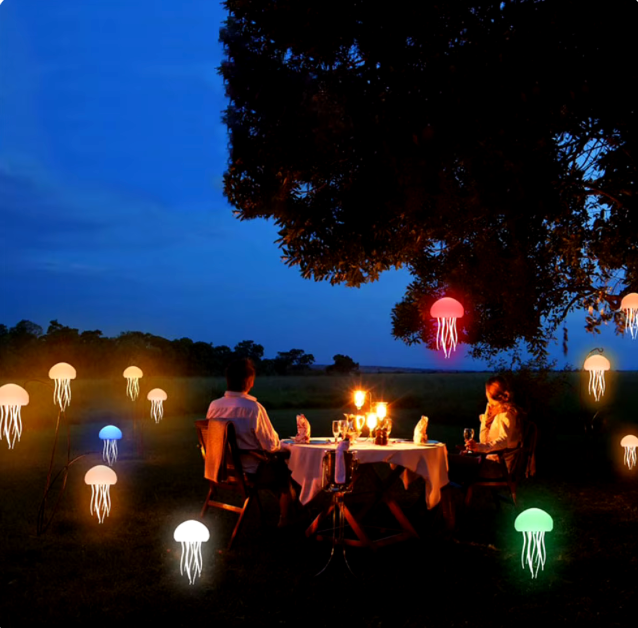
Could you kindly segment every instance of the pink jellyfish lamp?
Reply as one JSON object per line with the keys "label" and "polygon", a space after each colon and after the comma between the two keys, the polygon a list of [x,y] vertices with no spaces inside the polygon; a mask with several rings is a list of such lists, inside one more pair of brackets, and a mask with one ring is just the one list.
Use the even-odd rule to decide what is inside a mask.
{"label": "pink jellyfish lamp", "polygon": [[635,339],[638,334],[638,293],[631,293],[622,298],[620,309],[625,313],[625,331],[629,330],[631,334],[632,339]]}
{"label": "pink jellyfish lamp", "polygon": [[29,395],[25,389],[15,384],[6,384],[0,387],[0,441],[3,433],[7,439],[9,449],[13,448],[16,438],[19,442],[22,431],[21,414],[21,407],[29,403]]}
{"label": "pink jellyfish lamp", "polygon": [[127,380],[127,396],[129,396],[132,401],[136,400],[139,394],[139,379],[144,375],[141,369],[135,366],[129,366],[124,370],[123,375]]}
{"label": "pink jellyfish lamp", "polygon": [[624,460],[630,470],[636,465],[637,461],[636,448],[638,445],[638,438],[633,435],[626,435],[621,441],[621,446],[625,449]]}
{"label": "pink jellyfish lamp", "polygon": [[159,388],[155,388],[150,391],[147,396],[147,399],[151,401],[151,417],[156,421],[154,422],[159,423],[163,417],[163,403],[167,398],[167,393],[163,390]]}
{"label": "pink jellyfish lamp", "polygon": [[174,539],[181,543],[182,551],[180,566],[180,575],[186,573],[190,584],[194,584],[195,578],[201,574],[203,563],[201,549],[201,543],[209,540],[210,536],[208,529],[201,522],[194,520],[188,520],[177,527],[174,532]]}
{"label": "pink jellyfish lamp", "polygon": [[85,483],[91,485],[92,491],[90,509],[91,515],[96,514],[100,523],[102,523],[105,516],[109,516],[111,505],[109,487],[117,482],[117,477],[114,471],[105,465],[98,465],[91,468],[85,475]]}
{"label": "pink jellyfish lamp", "polygon": [[62,362],[54,365],[49,371],[49,377],[55,381],[54,396],[53,395],[54,404],[58,405],[63,413],[70,403],[71,399],[71,393],[70,380],[76,378],[76,369],[68,363]]}
{"label": "pink jellyfish lamp", "polygon": [[449,297],[444,297],[435,302],[430,309],[430,316],[437,319],[437,351],[441,345],[446,358],[448,358],[452,350],[456,350],[458,339],[456,327],[456,319],[463,317],[464,313],[463,307],[461,303],[454,299]]}
{"label": "pink jellyfish lamp", "polygon": [[584,363],[584,369],[590,373],[589,386],[589,393],[594,395],[595,401],[599,401],[604,394],[605,390],[604,372],[610,369],[610,363],[608,359],[598,353],[587,357]]}

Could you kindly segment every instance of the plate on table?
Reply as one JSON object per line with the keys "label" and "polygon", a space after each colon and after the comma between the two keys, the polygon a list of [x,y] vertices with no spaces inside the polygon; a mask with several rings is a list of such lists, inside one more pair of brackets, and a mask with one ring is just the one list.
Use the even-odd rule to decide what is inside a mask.
{"label": "plate on table", "polygon": [[295,442],[294,441],[292,438],[288,438],[286,439],[280,439],[280,443],[291,445]]}
{"label": "plate on table", "polygon": [[333,441],[330,439],[323,437],[311,437],[310,440],[310,444],[331,444]]}

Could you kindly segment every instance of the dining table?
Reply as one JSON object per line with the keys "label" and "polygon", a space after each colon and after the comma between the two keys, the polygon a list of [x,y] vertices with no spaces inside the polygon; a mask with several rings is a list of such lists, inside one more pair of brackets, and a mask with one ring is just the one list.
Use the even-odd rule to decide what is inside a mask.
{"label": "dining table", "polygon": [[[448,483],[447,449],[444,443],[431,440],[425,443],[418,443],[404,439],[390,439],[386,445],[379,445],[368,439],[360,439],[349,445],[349,452],[354,453],[359,466],[385,462],[391,467],[391,473],[384,481],[378,480],[377,490],[378,500],[386,504],[400,526],[400,533],[381,542],[374,542],[366,535],[361,518],[346,509],[346,517],[359,538],[351,544],[377,546],[382,544],[418,536],[398,504],[390,494],[389,487],[400,476],[406,489],[417,478],[423,478],[425,485],[425,502],[428,509],[434,508],[441,501],[441,488]],[[323,491],[323,459],[326,452],[335,451],[337,446],[332,438],[312,438],[308,443],[298,443],[291,439],[281,440],[281,447],[290,451],[290,456],[287,461],[292,477],[301,487],[299,499],[302,504],[307,504]],[[319,515],[307,530],[308,537],[317,531],[319,521],[327,516],[333,508],[329,507]]]}

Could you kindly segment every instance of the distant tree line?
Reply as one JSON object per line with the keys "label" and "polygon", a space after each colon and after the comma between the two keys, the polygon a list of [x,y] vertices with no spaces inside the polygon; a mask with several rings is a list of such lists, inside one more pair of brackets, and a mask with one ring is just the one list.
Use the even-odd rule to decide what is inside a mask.
{"label": "distant tree line", "polygon": [[[45,373],[56,362],[68,362],[86,377],[107,377],[120,375],[125,367],[134,364],[149,376],[222,376],[227,365],[233,358],[252,358],[260,375],[290,375],[308,373],[315,361],[314,356],[300,349],[278,352],[275,358],[264,358],[264,347],[251,340],[240,341],[233,349],[227,346],[192,340],[186,337],[174,340],[138,331],[125,331],[114,337],[105,337],[100,329],[83,331],[60,324],[57,320],[52,320],[45,333],[41,326],[24,319],[11,328],[0,323],[0,376],[34,377]],[[357,370],[359,366],[349,356],[334,355],[334,364],[326,368],[327,372],[347,373]]]}

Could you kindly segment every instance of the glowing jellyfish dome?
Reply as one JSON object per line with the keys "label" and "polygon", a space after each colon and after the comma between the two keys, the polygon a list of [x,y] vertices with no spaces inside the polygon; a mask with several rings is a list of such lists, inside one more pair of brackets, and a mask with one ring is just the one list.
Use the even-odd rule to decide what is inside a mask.
{"label": "glowing jellyfish dome", "polygon": [[625,331],[629,330],[631,334],[632,339],[635,339],[638,334],[638,293],[631,293],[622,298],[620,309],[625,313]]}
{"label": "glowing jellyfish dome", "polygon": [[515,520],[515,527],[516,531],[522,532],[524,540],[521,558],[523,570],[528,564],[532,574],[532,578],[536,577],[540,566],[544,571],[544,566],[546,559],[546,552],[544,544],[544,533],[553,530],[553,521],[550,515],[541,509],[535,508],[530,508],[521,513]]}
{"label": "glowing jellyfish dome", "polygon": [[85,476],[85,483],[91,485],[92,491],[90,509],[91,515],[96,514],[100,523],[102,523],[105,516],[109,515],[111,506],[110,491],[109,493],[110,486],[117,482],[117,477],[114,471],[109,467],[102,465],[97,465],[90,469]]}
{"label": "glowing jellyfish dome", "polygon": [[99,438],[104,441],[103,452],[103,459],[109,466],[113,466],[117,459],[118,452],[117,443],[122,437],[122,433],[120,429],[113,425],[109,425],[102,428],[99,433]]}
{"label": "glowing jellyfish dome", "polygon": [[141,369],[135,366],[129,366],[124,370],[123,375],[127,380],[127,395],[134,401],[136,400],[139,394],[139,379],[144,376]]}
{"label": "glowing jellyfish dome", "polygon": [[53,399],[54,403],[59,406],[63,413],[70,403],[71,399],[71,395],[70,380],[76,378],[76,369],[68,363],[62,362],[54,365],[49,371],[49,378],[56,380]]}
{"label": "glowing jellyfish dome", "polygon": [[462,304],[458,301],[449,297],[444,297],[435,302],[430,309],[430,316],[437,319],[437,351],[441,345],[444,352],[445,358],[449,358],[451,351],[456,349],[458,338],[456,327],[456,319],[464,316],[464,310]]}
{"label": "glowing jellyfish dome", "polygon": [[630,470],[635,466],[637,462],[637,458],[636,449],[638,445],[638,438],[633,435],[626,435],[621,441],[621,446],[625,449],[624,460]]}
{"label": "glowing jellyfish dome", "polygon": [[10,383],[0,387],[0,441],[3,433],[7,439],[9,449],[13,448],[16,438],[19,442],[22,432],[21,411],[21,407],[29,403],[29,395],[25,389],[15,384]]}
{"label": "glowing jellyfish dome", "polygon": [[180,574],[182,575],[186,572],[190,584],[194,584],[195,578],[201,574],[203,563],[201,549],[201,543],[209,540],[210,536],[207,527],[200,522],[195,520],[189,520],[179,525],[175,530],[174,535],[175,541],[181,542],[182,552],[180,566]]}
{"label": "glowing jellyfish dome", "polygon": [[159,388],[155,388],[150,391],[147,396],[147,399],[151,401],[151,416],[157,424],[160,422],[163,416],[163,403],[167,398],[167,393],[163,390]]}
{"label": "glowing jellyfish dome", "polygon": [[590,372],[589,387],[589,393],[594,395],[595,400],[599,401],[604,394],[605,390],[604,372],[610,369],[610,363],[608,359],[599,354],[595,354],[588,357],[584,363],[584,369]]}

